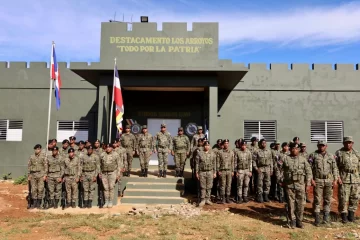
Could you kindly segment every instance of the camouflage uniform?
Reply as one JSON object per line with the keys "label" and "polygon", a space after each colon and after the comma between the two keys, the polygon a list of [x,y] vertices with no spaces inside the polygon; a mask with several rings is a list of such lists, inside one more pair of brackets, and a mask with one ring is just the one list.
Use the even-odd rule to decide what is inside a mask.
{"label": "camouflage uniform", "polygon": [[[258,202],[263,202],[263,193],[264,195],[264,201],[269,201],[268,196],[270,188],[270,176],[273,172],[273,163],[272,154],[270,150],[265,148],[263,149],[258,148],[254,153],[253,156],[253,168],[257,171],[258,175],[257,182],[257,198]],[[264,185],[264,190],[263,187],[263,183]]]}
{"label": "camouflage uniform", "polygon": [[[278,194],[277,196],[278,189],[276,177],[276,174],[273,174],[271,177],[270,190],[269,195],[270,195],[272,199],[274,199],[278,200]],[[273,149],[271,150],[273,165],[273,169],[275,169],[275,167],[280,156],[280,150]],[[275,143],[275,144],[276,145],[278,142]],[[274,170],[273,172],[275,172]]]}
{"label": "camouflage uniform", "polygon": [[[174,159],[176,167],[176,172],[177,176],[182,176],[182,175],[186,161],[187,155],[190,151],[190,143],[189,138],[185,135],[178,135],[173,138],[173,143]],[[178,128],[181,129],[183,128]]]}
{"label": "camouflage uniform", "polygon": [[[115,147],[115,152],[119,155],[121,166],[123,166],[124,167],[127,162],[127,153],[126,149],[121,146],[120,146],[116,148]],[[121,169],[119,174],[118,187],[118,196],[120,196],[122,195],[121,184],[123,176],[123,169]]]}
{"label": "camouflage uniform", "polygon": [[42,153],[45,157],[45,154],[47,156],[51,156],[52,154],[52,149],[50,149],[48,148],[47,150],[43,149],[41,151],[41,155]]}
{"label": "camouflage uniform", "polygon": [[[234,172],[234,152],[229,149],[223,149],[218,152],[217,157],[217,166],[216,168],[219,173],[220,177],[220,194],[223,200],[223,204],[225,202],[230,203],[231,186],[232,180],[232,176]],[[226,198],[225,200],[225,196],[226,194]]]}
{"label": "camouflage uniform", "polygon": [[243,198],[246,203],[247,201],[248,190],[250,179],[250,173],[252,173],[252,155],[250,151],[251,150],[246,149],[244,150],[239,150],[235,152],[235,169],[237,173],[237,190],[238,202],[242,202]]}
{"label": "camouflage uniform", "polygon": [[84,198],[85,206],[89,206],[91,204],[95,190],[96,184],[96,178],[100,171],[100,159],[98,155],[93,153],[91,154],[82,154],[81,157],[82,171],[81,178],[83,186],[84,192]]}
{"label": "camouflage uniform", "polygon": [[76,180],[79,180],[80,177],[82,172],[80,159],[75,155],[72,159],[68,156],[64,161],[64,176],[65,184],[67,195],[67,203],[70,204],[71,202],[72,207],[75,207],[75,203],[78,198],[78,184]]}
{"label": "camouflage uniform", "polygon": [[279,198],[279,202],[282,203],[286,198],[286,194],[284,191],[283,187],[282,187],[278,184],[282,182],[284,178],[282,166],[283,164],[284,158],[290,154],[289,152],[285,152],[281,150],[279,156],[274,164],[274,172],[275,174],[278,187],[277,190],[277,194]]}
{"label": "camouflage uniform", "polygon": [[100,156],[104,151],[101,147],[97,148],[94,147],[93,149],[93,153],[98,155],[100,158]]}
{"label": "camouflage uniform", "polygon": [[[252,171],[252,176],[251,176],[249,185],[250,191],[250,192],[255,193],[256,193],[257,189],[257,177],[258,173],[257,172],[254,168],[254,165]],[[259,148],[257,143],[253,145],[252,143],[248,145],[247,148],[252,154],[252,157],[254,154]]]}
{"label": "camouflage uniform", "polygon": [[[204,147],[199,144],[198,145],[196,148],[194,148],[192,155],[191,153],[191,158],[194,160],[193,167],[195,171],[195,173],[197,173],[196,168],[196,158],[199,154],[200,152],[204,150]],[[196,179],[197,187],[197,193],[198,201],[202,200],[201,199],[201,191],[200,180],[198,179]],[[216,157],[216,154],[215,155]]]}
{"label": "camouflage uniform", "polygon": [[[300,156],[284,156],[282,165],[281,169],[284,177],[283,182],[287,196],[288,206],[288,216],[291,221],[292,228],[295,226],[295,222],[300,227],[302,227],[303,213],[304,209],[304,205],[303,203],[305,195],[305,190],[306,186],[310,186],[310,182],[312,178],[311,168],[308,162],[304,157]],[[298,144],[292,143],[290,147],[298,146]]]}
{"label": "camouflage uniform", "polygon": [[[28,176],[30,176],[30,180],[31,186],[32,197],[34,201],[34,206],[39,208],[44,194],[44,177],[48,171],[47,166],[47,160],[45,157],[45,155],[40,152],[37,156],[36,154],[31,155],[28,161]],[[37,202],[37,207],[36,205]]]}
{"label": "camouflage uniform", "polygon": [[[200,139],[205,137],[205,134],[201,133],[203,134],[195,133],[197,134],[193,135],[190,146],[190,150],[192,153],[197,146],[199,138]],[[200,126],[199,125],[198,130],[202,130],[202,127]]]}
{"label": "camouflage uniform", "polygon": [[[144,172],[144,176],[147,177],[147,173],[150,159],[152,152],[154,152],[154,147],[155,149],[153,138],[151,134],[149,133],[141,133],[140,135],[139,133],[138,139],[137,150],[139,154],[140,164],[142,172]],[[146,129],[146,126],[143,126],[143,128],[145,127]]]}
{"label": "camouflage uniform", "polygon": [[55,199],[55,205],[57,206],[58,203],[61,197],[62,185],[62,181],[61,181],[64,174],[64,161],[63,157],[59,156],[59,153],[55,156],[51,155],[47,157],[48,170],[47,179],[50,197],[51,200]]}
{"label": "camouflage uniform", "polygon": [[155,139],[156,150],[157,150],[159,174],[162,176],[163,171],[165,176],[166,174],[168,163],[168,155],[170,150],[171,152],[172,148],[172,138],[170,133],[166,131],[166,132],[161,132],[161,131],[156,134]]}
{"label": "camouflage uniform", "polygon": [[78,145],[74,144],[72,145],[70,145],[69,148],[73,148],[75,151],[76,153],[79,148]]}
{"label": "camouflage uniform", "polygon": [[105,152],[102,153],[100,158],[101,176],[102,182],[104,189],[105,203],[104,207],[112,207],[112,203],[114,198],[114,191],[116,180],[120,176],[120,172],[123,167],[118,154],[117,153],[113,151],[109,153]]}
{"label": "camouflage uniform", "polygon": [[[346,222],[346,217],[348,217],[350,221],[353,221],[354,215],[358,207],[358,186],[360,182],[359,174],[360,164],[360,155],[357,151],[353,149],[350,151],[344,148],[342,148],[336,152],[336,159],[340,177],[342,182],[339,188],[338,194],[339,204],[339,211],[341,214],[344,222]],[[352,137],[345,137],[344,140],[352,141]]]}
{"label": "camouflage uniform", "polygon": [[66,158],[68,154],[69,147],[68,146],[65,150],[62,146],[59,150],[59,156],[63,158]]}
{"label": "camouflage uniform", "polygon": [[322,200],[324,200],[323,204],[324,214],[324,221],[326,222],[330,219],[328,219],[331,207],[331,201],[333,194],[333,181],[338,180],[338,170],[337,165],[335,159],[333,155],[326,152],[323,154],[317,150],[308,157],[311,158],[313,162],[312,169],[313,179],[316,183],[314,193],[314,199],[313,210],[316,215],[316,220],[319,221],[319,215],[321,208]]}
{"label": "camouflage uniform", "polygon": [[[219,178],[218,173],[215,179],[213,179],[213,185],[212,194],[218,198],[218,199],[220,198],[219,185]],[[217,157],[218,152],[222,149],[218,144],[213,148],[211,149],[215,154]]]}
{"label": "camouflage uniform", "polygon": [[81,155],[87,155],[87,149],[83,148],[84,149],[79,150],[81,149],[77,149],[76,152],[76,156],[79,158],[81,158]]}
{"label": "camouflage uniform", "polygon": [[204,205],[206,203],[211,205],[210,199],[212,186],[213,186],[213,181],[214,175],[216,172],[216,157],[215,153],[209,150],[208,152],[201,151],[199,150],[195,157],[196,163],[195,165],[196,171],[199,177],[200,187],[201,197],[200,195],[201,201],[200,206]]}
{"label": "camouflage uniform", "polygon": [[[133,153],[136,149],[136,140],[135,136],[131,133],[126,133],[126,132],[122,134],[120,139],[121,145],[122,146],[126,149],[127,156],[126,157],[126,163],[124,164],[125,170],[128,174],[129,176],[132,167],[133,155],[134,157]],[[131,126],[127,126],[125,127],[129,127]]]}

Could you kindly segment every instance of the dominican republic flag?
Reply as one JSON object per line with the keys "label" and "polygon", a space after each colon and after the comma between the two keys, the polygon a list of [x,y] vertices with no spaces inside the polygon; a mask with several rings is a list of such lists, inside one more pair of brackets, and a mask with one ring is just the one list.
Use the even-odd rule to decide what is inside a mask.
{"label": "dominican republic flag", "polygon": [[56,103],[56,107],[58,111],[60,108],[60,89],[62,84],[61,81],[60,73],[56,57],[55,48],[55,44],[52,44],[51,61],[50,73],[50,77],[53,81],[54,79],[54,84]]}
{"label": "dominican republic flag", "polygon": [[207,124],[207,119],[205,119],[204,130],[205,136],[208,140],[209,138],[209,132],[207,127],[208,123]]}
{"label": "dominican republic flag", "polygon": [[115,114],[116,120],[116,124],[118,131],[119,136],[122,132],[123,128],[122,129],[122,124],[124,112],[124,108],[122,94],[121,89],[119,76],[118,71],[116,66],[115,64],[114,73],[114,82],[113,87],[114,87],[113,91],[114,95],[114,100],[116,108]]}

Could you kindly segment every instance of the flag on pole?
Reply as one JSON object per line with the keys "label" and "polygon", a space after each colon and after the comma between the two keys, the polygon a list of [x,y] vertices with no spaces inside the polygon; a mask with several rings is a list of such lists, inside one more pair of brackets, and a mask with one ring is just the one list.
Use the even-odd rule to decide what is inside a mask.
{"label": "flag on pole", "polygon": [[209,138],[209,132],[207,126],[207,119],[205,119],[204,129],[205,131],[204,130],[205,134],[205,136],[208,140]]}
{"label": "flag on pole", "polygon": [[54,86],[56,102],[56,107],[58,111],[60,108],[60,89],[62,84],[61,81],[60,72],[58,66],[55,50],[55,46],[53,43],[52,48],[51,58],[50,77],[53,81],[54,79]]}
{"label": "flag on pole", "polygon": [[124,112],[124,108],[122,94],[121,89],[119,76],[118,71],[116,65],[114,71],[115,71],[114,78],[114,87],[113,91],[114,95],[114,100],[116,107],[115,115],[116,119],[116,124],[118,131],[119,136],[122,132],[123,128],[122,129],[122,124]]}

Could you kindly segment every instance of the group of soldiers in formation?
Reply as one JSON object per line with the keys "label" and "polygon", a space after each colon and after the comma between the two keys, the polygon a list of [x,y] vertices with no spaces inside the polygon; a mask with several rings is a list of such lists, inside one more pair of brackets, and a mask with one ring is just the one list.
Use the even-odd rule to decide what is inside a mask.
{"label": "group of soldiers in formation", "polygon": [[62,142],[62,147],[58,148],[56,139],[50,140],[46,149],[42,149],[40,144],[35,145],[34,149],[35,153],[28,160],[28,177],[31,193],[31,208],[40,208],[44,193],[44,188],[48,190],[49,207],[57,208],[63,191],[66,193],[63,207],[70,207],[75,208],[80,184],[83,193],[81,206],[91,208],[96,184],[103,189],[104,204],[98,207],[112,207],[114,195],[115,183],[119,184],[118,196],[122,195],[120,188],[122,176],[130,176],[132,161],[135,154],[139,156],[141,171],[141,177],[147,177],[150,157],[153,153],[157,153],[158,157],[159,178],[166,178],[168,161],[168,154],[173,155],[175,164],[175,177],[183,177],[186,159],[190,157],[190,163],[193,173],[193,177],[197,179],[199,206],[212,205],[211,196],[212,190],[215,191],[221,203],[231,203],[230,199],[233,177],[236,181],[236,203],[249,202],[248,192],[256,192],[256,202],[267,202],[271,199],[286,203],[287,215],[291,227],[303,228],[302,220],[305,203],[310,201],[307,196],[310,186],[314,186],[314,197],[313,208],[316,226],[320,225],[320,210],[323,203],[323,223],[329,222],[329,217],[334,185],[339,184],[339,210],[343,222],[354,221],[358,203],[358,186],[360,182],[359,172],[360,166],[360,154],[352,148],[353,138],[349,136],[343,139],[343,147],[334,154],[327,152],[327,142],[320,140],[317,144],[317,150],[309,155],[306,151],[306,145],[296,136],[293,141],[281,143],[275,140],[268,150],[266,140],[253,137],[249,144],[243,139],[236,140],[234,149],[230,150],[228,139],[218,139],[217,144],[211,148],[210,144],[203,133],[202,127],[198,126],[198,132],[193,136],[191,142],[184,133],[184,129],[179,126],[177,135],[173,137],[166,129],[166,124],[161,124],[161,130],[153,137],[147,130],[147,126],[143,124],[141,133],[136,136],[130,132],[130,126],[126,125],[121,137],[110,144],[105,144],[96,139],[95,143],[79,141],[77,145],[74,136]]}

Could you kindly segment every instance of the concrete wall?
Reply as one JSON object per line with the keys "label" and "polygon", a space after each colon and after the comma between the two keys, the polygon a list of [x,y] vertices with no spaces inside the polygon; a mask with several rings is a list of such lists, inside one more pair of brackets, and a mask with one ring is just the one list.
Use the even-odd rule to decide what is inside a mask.
{"label": "concrete wall", "polygon": [[[216,121],[219,129],[211,129],[210,135],[218,138],[229,137],[232,143],[236,138],[242,137],[244,133],[244,120],[277,120],[277,136],[280,141],[288,141],[297,136],[308,144],[308,151],[316,149],[316,144],[310,144],[310,120],[344,121],[344,135],[352,135],[357,143],[360,139],[360,132],[358,123],[360,119],[360,113],[358,109],[360,102],[360,72],[357,65],[347,64],[315,64],[310,66],[306,64],[294,64],[290,66],[286,64],[271,64],[268,68],[267,64],[250,64],[248,73],[229,95],[219,96],[225,98],[220,104],[219,116]],[[333,152],[342,146],[342,144],[329,144],[329,150]],[[212,141],[217,140],[212,137]]]}
{"label": "concrete wall", "polygon": [[[45,147],[47,127],[48,106],[49,92],[49,73],[50,71],[45,62],[37,63],[31,62],[29,66],[24,62],[10,62],[9,65],[1,61],[0,66],[0,119],[6,119],[23,120],[23,134],[21,142],[12,142],[0,141],[0,174],[11,172],[14,177],[22,175],[27,172],[27,159],[33,152],[34,145],[38,143]],[[65,63],[60,63],[59,66],[63,84],[61,91],[61,99],[62,101],[60,110],[56,112],[55,97],[52,91],[52,110],[51,117],[50,138],[56,138],[56,132],[57,120],[75,120],[85,119],[89,120],[90,126],[89,138],[93,139],[97,137],[94,131],[96,125],[95,118],[97,109],[96,100],[96,87],[90,84],[67,68]],[[59,142],[64,139],[58,139]]]}

